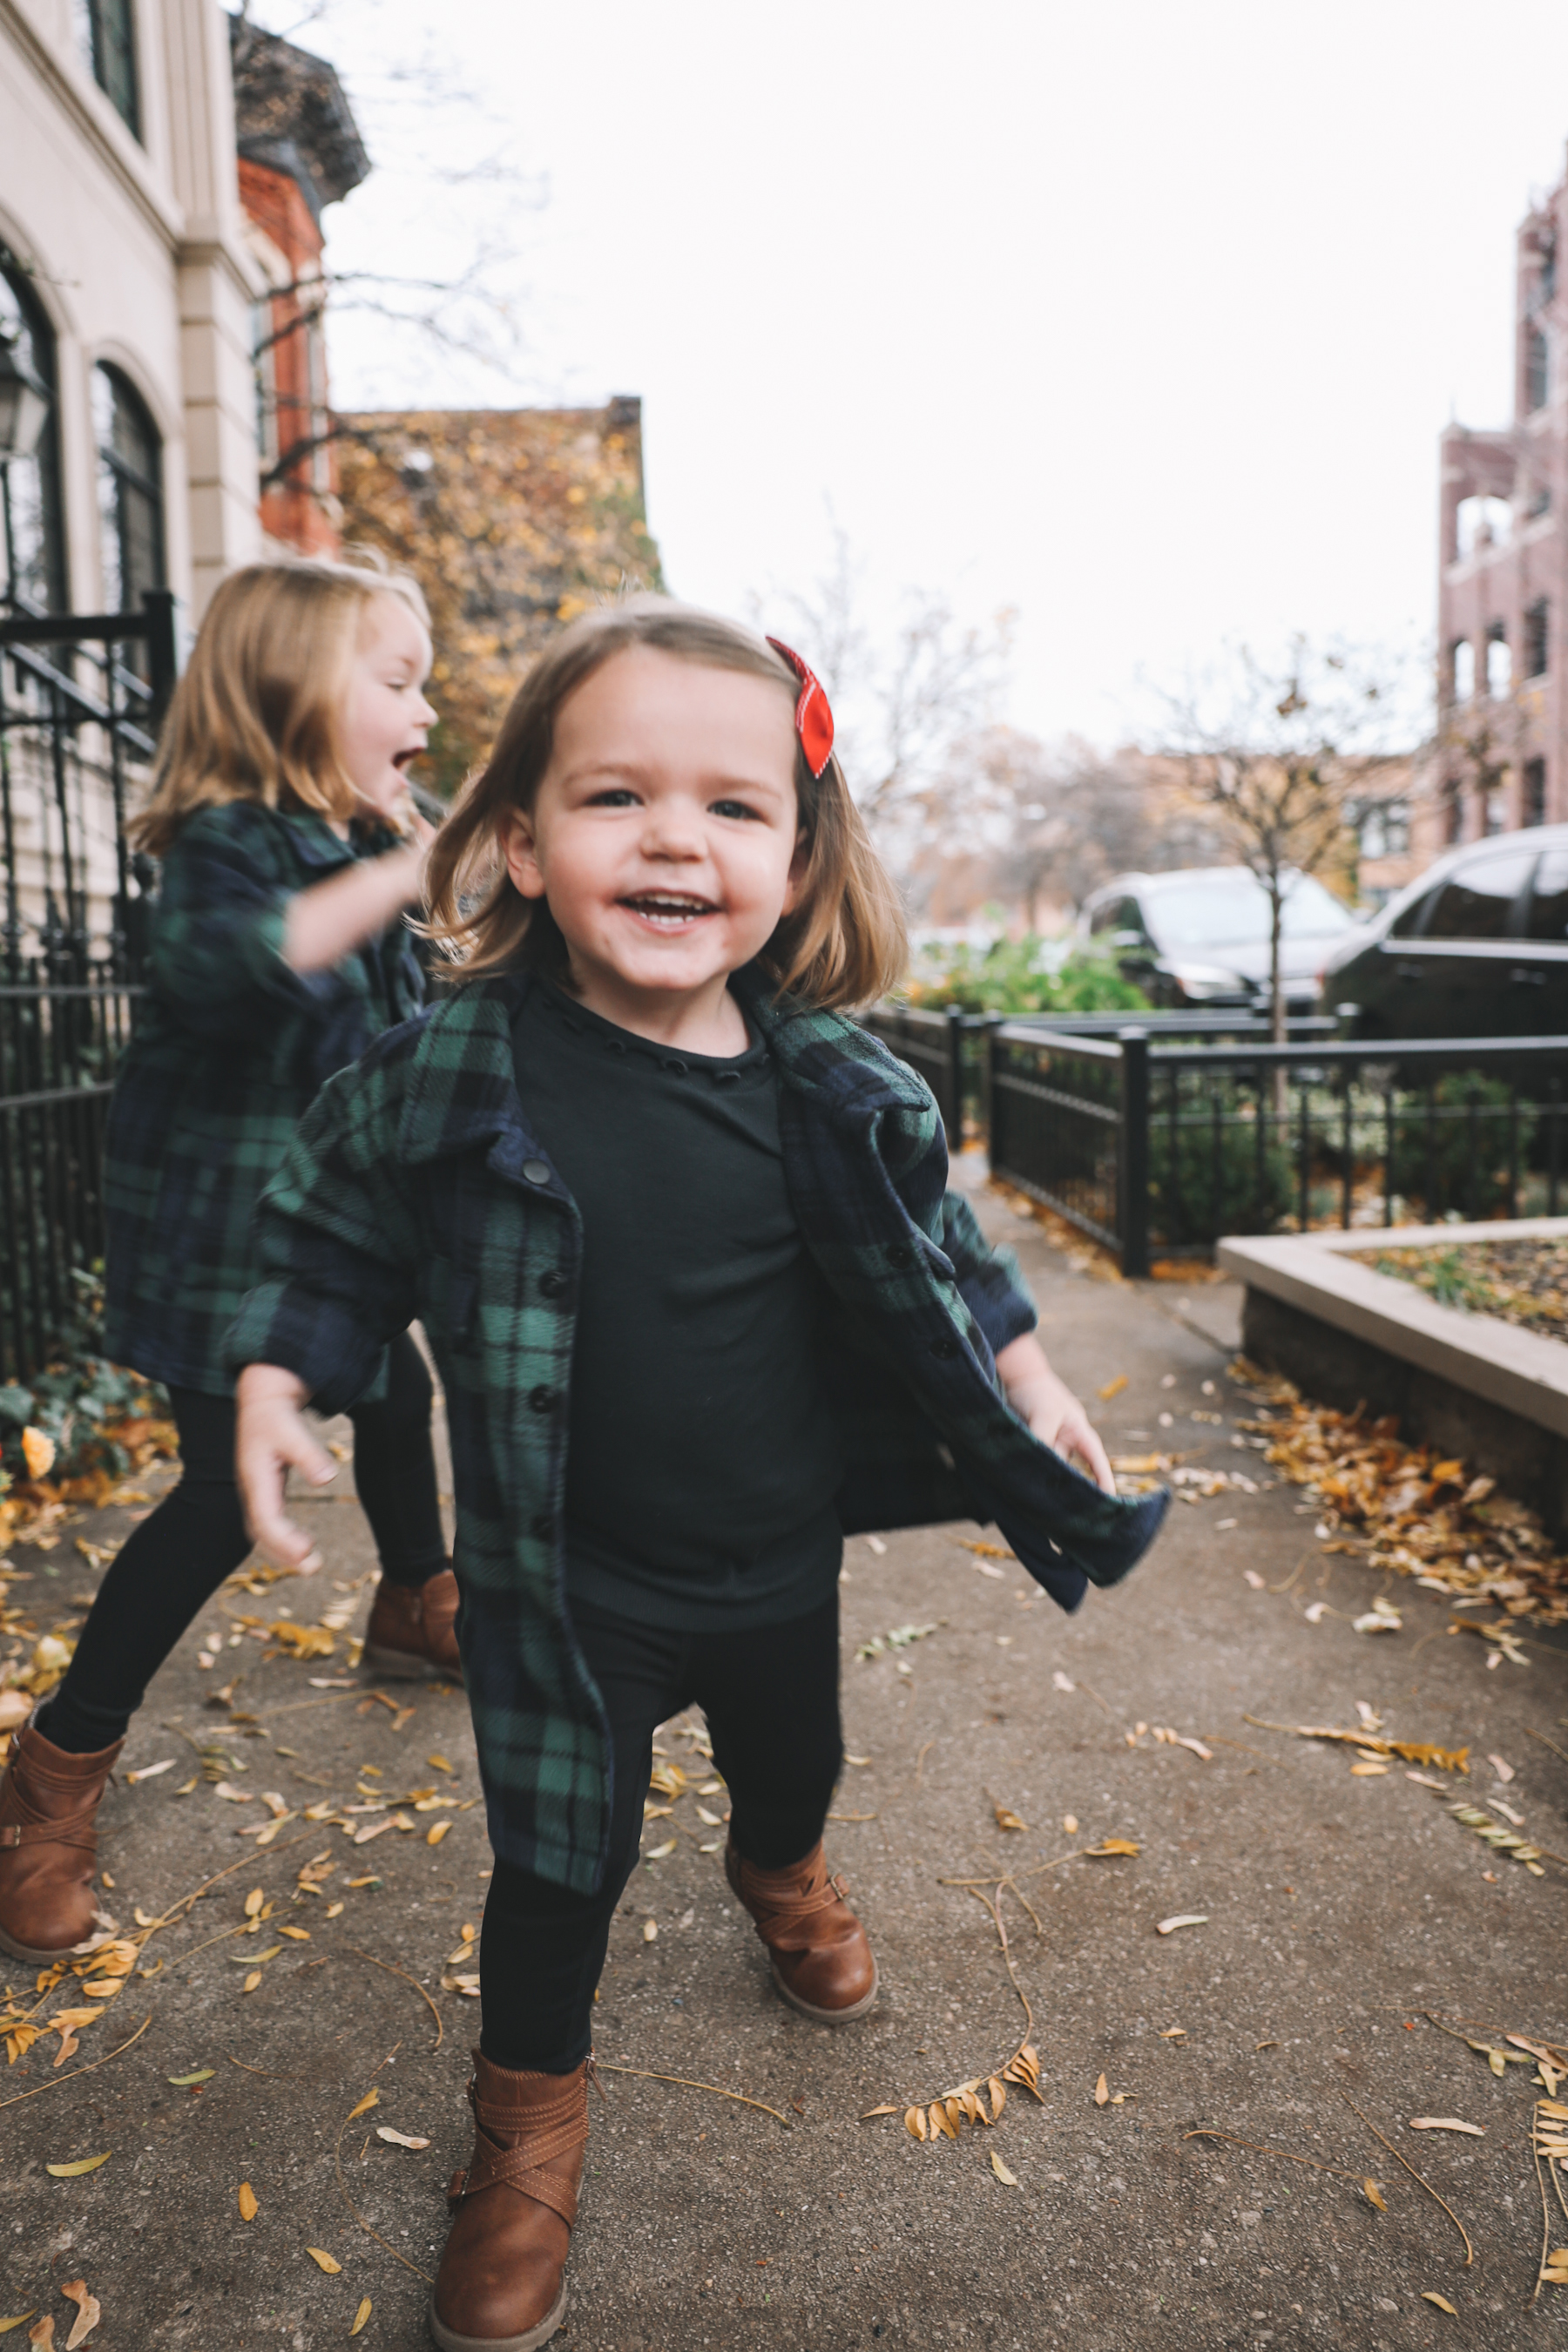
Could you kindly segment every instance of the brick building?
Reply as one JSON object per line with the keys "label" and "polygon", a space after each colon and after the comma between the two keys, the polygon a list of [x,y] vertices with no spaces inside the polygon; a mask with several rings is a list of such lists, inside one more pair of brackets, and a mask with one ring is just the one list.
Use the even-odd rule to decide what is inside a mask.
{"label": "brick building", "polygon": [[371,165],[339,78],[327,62],[236,16],[229,18],[240,201],[247,220],[249,247],[271,289],[253,308],[261,526],[269,542],[308,555],[339,552],[336,453],[328,404],[322,211],[364,180]]}
{"label": "brick building", "polygon": [[1454,424],[1442,436],[1438,685],[1439,719],[1433,771],[1429,851],[1481,835],[1568,819],[1568,708],[1563,692],[1568,595],[1568,290],[1560,282],[1559,254],[1568,265],[1567,175],[1523,220],[1517,234],[1513,419],[1505,428],[1486,432]]}

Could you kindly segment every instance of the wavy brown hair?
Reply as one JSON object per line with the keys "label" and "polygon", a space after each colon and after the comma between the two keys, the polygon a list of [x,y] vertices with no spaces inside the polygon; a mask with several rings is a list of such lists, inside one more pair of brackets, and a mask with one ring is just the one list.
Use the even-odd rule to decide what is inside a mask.
{"label": "wavy brown hair", "polygon": [[339,754],[335,725],[363,615],[374,598],[396,596],[429,628],[424,596],[410,575],[356,563],[283,559],[244,566],[225,579],[215,593],[172,701],[159,746],[152,798],[128,828],[137,847],[162,857],[186,820],[200,809],[244,800],[283,811],[308,811],[339,822],[353,814],[356,797]]}
{"label": "wavy brown hair", "polygon": [[[563,974],[566,946],[544,902],[524,899],[510,880],[500,848],[500,825],[514,811],[531,812],[552,757],[555,717],[571,695],[616,653],[645,647],[700,666],[742,672],[775,683],[795,699],[799,681],[763,639],[726,620],[663,598],[639,594],[579,618],[556,637],[531,668],[510,707],[487,765],[470,779],[431,847],[426,866],[427,934],[446,948],[461,980],[531,964]],[[836,755],[815,779],[797,744],[795,779],[805,865],[795,905],[776,928],[758,961],[780,988],[816,1006],[848,1009],[881,996],[903,976],[907,953],[906,924],[897,891],[876,852]]]}

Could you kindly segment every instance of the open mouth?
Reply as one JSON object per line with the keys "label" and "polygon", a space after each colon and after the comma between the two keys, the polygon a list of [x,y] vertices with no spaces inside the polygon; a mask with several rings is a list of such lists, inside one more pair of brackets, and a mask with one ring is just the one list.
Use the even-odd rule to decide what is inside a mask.
{"label": "open mouth", "polygon": [[421,745],[404,749],[395,753],[392,759],[392,765],[401,772],[405,772],[415,760],[421,756],[426,746]]}
{"label": "open mouth", "polygon": [[658,925],[677,928],[718,911],[712,903],[703,899],[680,894],[646,893],[626,898],[619,902],[647,920]]}

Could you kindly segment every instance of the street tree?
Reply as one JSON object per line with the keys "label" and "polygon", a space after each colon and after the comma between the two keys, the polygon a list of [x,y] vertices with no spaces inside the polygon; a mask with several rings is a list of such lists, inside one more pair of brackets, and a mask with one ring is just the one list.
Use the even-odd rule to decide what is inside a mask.
{"label": "street tree", "polygon": [[1270,1024],[1274,1042],[1285,1042],[1286,1021],[1280,951],[1285,905],[1295,876],[1317,874],[1343,856],[1347,812],[1367,754],[1385,748],[1399,720],[1390,668],[1367,654],[1335,646],[1318,647],[1298,635],[1279,662],[1268,662],[1243,646],[1221,673],[1202,685],[1163,696],[1165,717],[1157,751],[1172,761],[1169,788],[1178,799],[1210,812],[1238,859],[1254,874],[1268,898],[1270,923]]}

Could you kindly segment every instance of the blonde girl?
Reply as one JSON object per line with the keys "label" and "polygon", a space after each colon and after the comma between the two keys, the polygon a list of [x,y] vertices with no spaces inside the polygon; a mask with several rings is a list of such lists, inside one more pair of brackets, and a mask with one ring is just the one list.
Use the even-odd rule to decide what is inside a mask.
{"label": "blonde girl", "polygon": [[[0,1948],[29,1962],[55,1960],[94,1935],[95,1811],[130,1721],[150,1680],[199,1610],[250,1549],[233,1475],[234,1406],[222,1336],[257,1276],[250,1240],[253,1207],[320,1085],[423,1001],[422,970],[404,919],[419,898],[429,830],[411,809],[405,774],[436,717],[423,692],[431,650],[424,602],[412,581],[339,563],[279,562],[246,567],[219,586],[173,701],[151,799],[135,829],[139,845],[162,860],[162,890],[153,910],[147,992],[111,1103],[106,1156],[108,1354],[167,1384],[180,1436],[181,1482],[132,1534],[106,1575],[61,1685],[16,1738],[0,1795]],[[416,1346],[401,1326],[354,1413],[356,1484],[377,1539],[383,1572],[366,1648],[386,1671],[406,1675],[458,1670],[452,1626],[458,1600],[442,1535],[430,1439],[431,1385]]]}
{"label": "blonde girl", "polygon": [[1164,1501],[1119,1502],[1097,1436],[1031,1337],[1032,1303],[946,1182],[942,1129],[927,1087],[847,1015],[898,979],[905,958],[900,910],[833,757],[826,698],[800,658],[721,619],[648,599],[580,619],[548,649],[518,693],[490,761],[431,852],[432,933],[454,950],[460,984],[324,1089],[260,1211],[264,1278],[236,1325],[240,1473],[258,1540],[297,1558],[306,1540],[282,1516],[285,1470],[331,1471],[300,1409],[339,1410],[362,1391],[386,1339],[418,1313],[440,1363],[451,1423],[458,1520],[459,1632],[496,1859],[481,1936],[482,2031],[470,2092],[477,2134],[429,2313],[442,2352],[530,2352],[558,2326],[586,2136],[590,2016],[614,1908],[636,1861],[655,1726],[700,1703],[732,1805],[725,1866],[789,2003],[827,2027],[863,2017],[878,1995],[871,1945],[823,1858],[822,1832],[839,1764],[837,1582],[845,1531],[970,1517],[998,1519],[1016,1552],[1066,1605],[1128,1571],[1152,1535]]}

